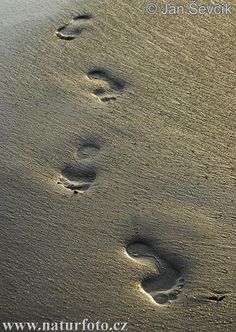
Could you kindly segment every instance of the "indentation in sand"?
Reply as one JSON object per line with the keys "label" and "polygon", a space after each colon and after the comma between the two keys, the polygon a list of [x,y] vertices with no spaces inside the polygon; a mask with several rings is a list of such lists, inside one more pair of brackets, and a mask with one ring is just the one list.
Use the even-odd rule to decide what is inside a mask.
{"label": "indentation in sand", "polygon": [[158,273],[157,276],[147,279],[143,280],[141,284],[144,291],[149,294],[156,303],[160,305],[164,305],[169,304],[174,301],[178,299],[179,295],[184,284],[184,279],[181,273],[166,260],[159,258],[151,248],[150,246],[140,240],[139,242],[133,242],[127,246],[126,251],[129,257],[141,263],[147,260],[153,264],[155,264]]}
{"label": "indentation in sand", "polygon": [[99,153],[100,149],[100,145],[96,143],[85,143],[85,144],[81,146],[78,150],[78,153],[79,157],[84,158],[89,158],[95,156]]}
{"label": "indentation in sand", "polygon": [[205,300],[219,302],[225,299],[226,295],[224,294],[218,294],[210,296]]}
{"label": "indentation in sand", "polygon": [[95,89],[93,93],[103,102],[108,102],[116,100],[117,98],[124,89],[125,87],[125,82],[117,78],[113,75],[111,74],[107,71],[102,69],[96,69],[91,71],[90,71],[87,76],[90,80],[94,81],[98,81],[99,87]]}
{"label": "indentation in sand", "polygon": [[67,40],[72,40],[78,37],[81,33],[86,27],[86,22],[91,19],[91,15],[85,14],[83,15],[79,15],[77,16],[66,25],[59,28],[58,29],[56,33],[56,34],[60,39]]}
{"label": "indentation in sand", "polygon": [[194,298],[197,302],[203,303],[208,302],[216,303],[225,300],[226,296],[227,296],[227,292],[223,293],[224,292],[211,292],[210,294],[198,296]]}
{"label": "indentation in sand", "polygon": [[74,191],[74,193],[83,193],[88,190],[96,178],[96,172],[93,167],[87,166],[80,166],[76,167],[72,166],[67,166],[66,168],[62,170],[60,178],[58,182],[58,184],[62,185],[63,186],[67,189]]}

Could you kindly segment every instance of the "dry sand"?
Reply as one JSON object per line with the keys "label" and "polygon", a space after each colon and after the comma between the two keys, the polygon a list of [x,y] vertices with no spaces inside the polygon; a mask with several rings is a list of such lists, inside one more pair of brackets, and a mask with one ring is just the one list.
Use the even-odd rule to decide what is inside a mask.
{"label": "dry sand", "polygon": [[[0,75],[0,144],[1,148],[0,169],[0,220],[1,266],[0,321],[80,321],[84,318],[94,321],[128,322],[128,332],[187,331],[202,332],[235,331],[236,274],[235,263],[235,163],[236,143],[235,88],[235,62],[236,8],[233,4],[233,15],[146,15],[144,0],[122,1],[1,0]],[[188,0],[171,2],[188,6]]]}

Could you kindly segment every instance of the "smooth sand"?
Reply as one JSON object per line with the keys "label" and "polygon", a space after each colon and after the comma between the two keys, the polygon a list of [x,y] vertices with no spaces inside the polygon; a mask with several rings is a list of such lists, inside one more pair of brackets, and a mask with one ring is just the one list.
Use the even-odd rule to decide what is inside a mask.
{"label": "smooth sand", "polygon": [[[1,0],[0,127],[1,142],[0,175],[1,269],[0,314],[1,321],[81,321],[84,317],[93,321],[128,322],[129,332],[185,331],[235,331],[235,274],[235,162],[236,144],[235,89],[235,43],[236,7],[232,16],[150,16],[145,13],[145,1],[58,1],[15,1]],[[153,287],[145,284],[164,277],[153,262],[144,258],[144,251],[136,259],[127,254],[126,247],[134,241],[150,246],[152,253],[176,276],[181,275],[185,280],[177,299],[166,305],[158,305],[141,286],[143,282],[151,293]],[[91,16],[88,20],[74,22],[79,36],[68,41],[55,34],[74,18],[85,14]],[[77,193],[64,187],[65,179],[74,183]],[[187,6],[188,1],[180,0]]]}

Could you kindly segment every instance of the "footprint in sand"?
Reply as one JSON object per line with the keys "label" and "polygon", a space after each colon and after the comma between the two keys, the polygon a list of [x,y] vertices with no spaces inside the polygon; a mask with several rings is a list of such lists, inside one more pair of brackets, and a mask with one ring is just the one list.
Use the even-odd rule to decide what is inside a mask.
{"label": "footprint in sand", "polygon": [[[89,189],[94,182],[97,176],[96,168],[92,165],[88,165],[88,163],[85,165],[81,163],[77,164],[73,163],[73,165],[69,165],[64,168],[61,172],[59,179],[56,184],[63,186],[65,188],[74,192],[74,194],[83,193]],[[77,157],[84,159],[88,159],[93,157],[97,155],[100,151],[101,147],[99,143],[98,143],[96,139],[89,139],[79,145],[77,152]]]}
{"label": "footprint in sand", "polygon": [[71,21],[68,24],[57,29],[56,35],[61,39],[66,40],[72,40],[78,37],[81,33],[86,27],[86,23],[91,19],[91,15],[85,14],[77,16]]}
{"label": "footprint in sand", "polygon": [[149,294],[158,305],[166,305],[178,299],[180,293],[184,283],[184,279],[181,273],[167,261],[159,258],[147,244],[143,242],[135,242],[128,245],[126,249],[128,256],[140,263],[148,261],[155,265],[158,272],[158,276],[152,278],[146,279],[142,282],[142,286],[145,292]]}
{"label": "footprint in sand", "polygon": [[96,81],[99,86],[95,89],[93,93],[103,102],[108,102],[116,100],[119,95],[121,94],[124,89],[125,85],[125,82],[121,80],[116,78],[105,70],[100,69],[96,69],[91,71],[90,71],[87,76],[90,80],[95,81]]}
{"label": "footprint in sand", "polygon": [[99,153],[100,149],[101,149],[99,144],[95,143],[92,143],[88,142],[90,143],[86,143],[79,148],[78,151],[78,156],[81,158],[88,158],[96,156]]}
{"label": "footprint in sand", "polygon": [[63,186],[67,189],[72,190],[75,194],[79,193],[83,193],[89,189],[95,180],[96,178],[96,172],[94,168],[89,166],[68,166],[62,170],[60,178],[58,182],[57,181],[58,184]]}

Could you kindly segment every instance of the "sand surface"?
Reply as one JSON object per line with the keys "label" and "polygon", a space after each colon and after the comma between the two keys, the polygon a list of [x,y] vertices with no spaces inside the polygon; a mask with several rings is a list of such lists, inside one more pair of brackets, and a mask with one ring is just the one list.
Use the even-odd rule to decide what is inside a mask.
{"label": "sand surface", "polygon": [[[136,332],[235,331],[236,282],[235,247],[236,196],[235,157],[236,153],[235,76],[236,8],[233,4],[233,15],[148,15],[145,11],[146,2],[139,0],[76,1],[56,0],[45,1],[1,0],[0,5],[0,211],[0,265],[0,321],[80,321],[87,317],[90,321],[117,322],[128,322],[128,331]],[[188,6],[188,0],[171,2]]]}

